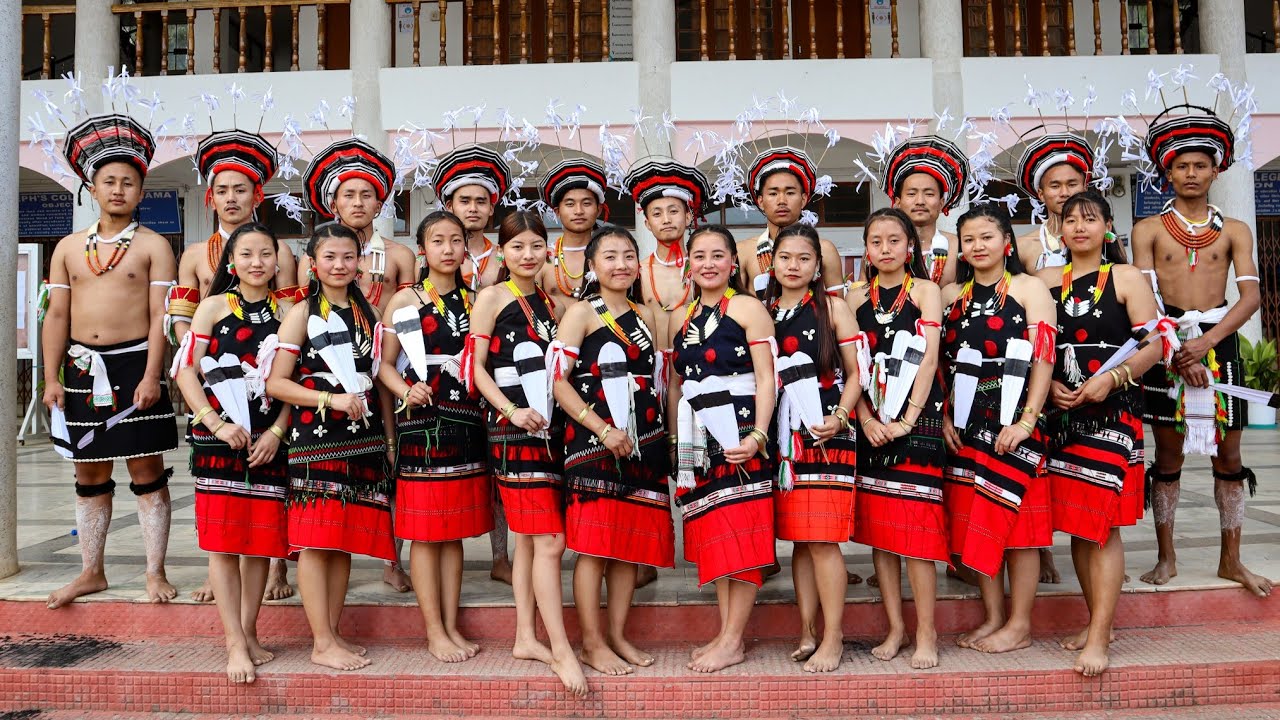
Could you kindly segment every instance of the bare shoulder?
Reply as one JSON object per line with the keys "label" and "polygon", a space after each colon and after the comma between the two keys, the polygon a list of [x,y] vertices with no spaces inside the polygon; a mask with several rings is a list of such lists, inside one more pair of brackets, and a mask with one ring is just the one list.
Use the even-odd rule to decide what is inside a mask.
{"label": "bare shoulder", "polygon": [[1044,299],[1049,299],[1048,287],[1042,279],[1036,275],[1023,273],[1013,276],[1010,286],[1011,290],[1016,293],[1019,297],[1034,298],[1043,296]]}
{"label": "bare shoulder", "polygon": [[637,311],[641,320],[650,328],[656,328],[656,319],[653,310],[647,304],[637,304]]}
{"label": "bare shoulder", "polygon": [[1133,227],[1132,236],[1133,241],[1142,241],[1154,239],[1159,231],[1163,228],[1162,222],[1157,214],[1142,219],[1135,223]]}
{"label": "bare shoulder", "polygon": [[1045,268],[1034,275],[1049,288],[1058,287],[1062,285],[1062,270],[1059,268]]}
{"label": "bare shoulder", "polygon": [[728,314],[736,318],[740,317],[746,319],[763,316],[767,318],[768,312],[762,302],[749,293],[736,293],[730,300],[727,310]]}
{"label": "bare shoulder", "polygon": [[1225,218],[1224,223],[1224,231],[1230,238],[1234,239],[1238,238],[1242,239],[1247,238],[1252,239],[1252,231],[1246,223],[1240,220],[1232,218]]}
{"label": "bare shoulder", "polygon": [[1118,282],[1129,283],[1137,282],[1148,285],[1148,281],[1144,276],[1141,270],[1135,266],[1130,264],[1117,264],[1112,267],[1111,273]]}
{"label": "bare shoulder", "polygon": [[917,298],[939,298],[942,293],[938,285],[930,280],[926,279],[916,278],[912,284],[911,289],[911,294]]}
{"label": "bare shoulder", "polygon": [[149,247],[163,246],[165,248],[171,248],[169,241],[164,237],[153,230],[145,226],[139,226],[136,230],[132,242],[133,243]]}
{"label": "bare shoulder", "polygon": [[230,312],[230,307],[225,293],[219,293],[207,297],[198,304],[196,314],[208,316],[213,320],[220,318]]}
{"label": "bare shoulder", "polygon": [[395,292],[389,301],[386,309],[384,312],[388,318],[391,312],[405,306],[410,306],[418,304],[416,294],[412,288],[405,288]]}
{"label": "bare shoulder", "polygon": [[417,257],[413,250],[406,245],[398,241],[392,241],[387,243],[390,253],[396,256],[400,260],[407,261],[411,263],[415,262]]}
{"label": "bare shoulder", "polygon": [[[959,283],[950,283],[940,289],[940,296],[944,305],[951,303],[958,297],[961,291],[961,287]],[[1011,285],[1011,287],[1017,287],[1016,280]]]}
{"label": "bare shoulder", "polygon": [[64,237],[55,244],[55,253],[60,252],[66,252],[76,248],[83,249],[88,233],[87,229],[74,232]]}

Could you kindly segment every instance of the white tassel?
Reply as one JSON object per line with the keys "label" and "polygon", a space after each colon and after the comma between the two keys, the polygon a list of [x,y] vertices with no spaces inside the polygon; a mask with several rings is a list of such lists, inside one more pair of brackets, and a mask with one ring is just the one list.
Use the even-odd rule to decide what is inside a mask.
{"label": "white tassel", "polygon": [[1067,372],[1067,378],[1068,382],[1078,387],[1086,379],[1079,365],[1074,345],[1067,344],[1063,352],[1063,362]]}

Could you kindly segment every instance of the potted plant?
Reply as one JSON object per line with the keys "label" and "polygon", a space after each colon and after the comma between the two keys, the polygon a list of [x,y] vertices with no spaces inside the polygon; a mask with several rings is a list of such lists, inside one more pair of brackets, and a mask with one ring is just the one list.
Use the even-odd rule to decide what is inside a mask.
{"label": "potted plant", "polygon": [[[1251,342],[1246,338],[1241,337],[1241,362],[1244,374],[1244,385],[1250,388],[1274,393],[1280,390],[1280,368],[1276,342],[1272,340],[1261,340],[1257,342]],[[1264,404],[1248,403],[1249,427],[1276,427],[1276,409]]]}

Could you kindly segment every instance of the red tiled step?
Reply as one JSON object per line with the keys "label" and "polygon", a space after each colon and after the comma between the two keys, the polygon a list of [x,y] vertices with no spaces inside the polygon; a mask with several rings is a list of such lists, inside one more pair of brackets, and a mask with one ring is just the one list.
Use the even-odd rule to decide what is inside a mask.
{"label": "red tiled step", "polygon": [[[369,647],[373,665],[356,673],[327,673],[310,664],[307,645],[291,641],[278,647],[279,659],[259,669],[258,682],[248,687],[230,686],[221,672],[225,659],[219,642],[211,638],[149,639],[122,643],[64,669],[19,664],[13,652],[0,652],[0,711],[34,708],[88,712],[183,712],[222,715],[270,714],[370,716],[402,714],[478,717],[647,717],[760,718],[946,714],[972,718],[990,714],[1042,713],[1046,718],[1092,712],[1280,702],[1280,622],[1253,622],[1190,628],[1135,629],[1121,632],[1112,650],[1112,668],[1102,678],[1084,679],[1070,670],[1073,655],[1041,640],[1027,650],[1003,655],[985,655],[956,648],[945,638],[939,669],[913,672],[905,656],[886,663],[869,656],[867,643],[849,645],[840,671],[822,676],[808,675],[786,657],[791,645],[783,642],[753,642],[747,662],[711,676],[694,674],[683,667],[692,643],[651,647],[659,662],[630,676],[615,678],[588,672],[593,694],[583,701],[569,697],[544,665],[511,659],[508,646],[492,644],[468,664],[446,665],[433,660],[421,645],[380,643]],[[49,638],[27,637],[19,647],[27,648]]]}
{"label": "red tiled step", "polygon": [[[67,633],[120,638],[182,635],[221,638],[222,630],[215,606],[180,603],[166,605],[88,600],[51,612],[39,601],[0,601],[0,632]],[[1257,598],[1240,588],[1205,590],[1166,590],[1123,593],[1120,597],[1115,624],[1119,629],[1280,619],[1280,602]],[[719,619],[715,605],[694,605],[643,605],[632,608],[629,620],[630,633],[656,643],[686,641],[689,628],[715,628]],[[425,636],[420,610],[413,606],[351,605],[343,615],[343,634],[369,641],[398,641]],[[1036,636],[1050,636],[1076,631],[1087,622],[1087,609],[1080,595],[1052,595],[1037,598],[1033,631]],[[465,607],[460,612],[461,632],[478,640],[505,640],[514,637],[514,609],[510,607]],[[787,640],[799,633],[799,615],[793,604],[758,604],[746,632],[747,637]],[[300,604],[264,605],[258,627],[262,638],[306,639],[311,636]],[[883,634],[888,626],[880,602],[847,602],[843,626],[847,637],[872,638]],[[977,599],[939,600],[936,615],[940,634],[958,634],[982,622],[982,606]],[[570,607],[564,615],[571,637],[577,637],[577,614]],[[908,624],[914,624],[912,604],[907,602]]]}

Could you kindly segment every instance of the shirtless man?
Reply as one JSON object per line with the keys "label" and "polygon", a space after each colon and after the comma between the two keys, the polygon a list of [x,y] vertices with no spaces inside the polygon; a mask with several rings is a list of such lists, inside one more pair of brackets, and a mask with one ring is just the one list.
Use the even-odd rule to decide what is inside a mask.
{"label": "shirtless man", "polygon": [[[393,162],[371,145],[357,137],[334,142],[314,156],[303,177],[303,185],[309,206],[321,220],[335,220],[355,231],[361,243],[362,253],[358,263],[358,286],[370,304],[381,314],[396,291],[416,282],[417,257],[409,247],[396,241],[383,239],[374,228],[374,222],[392,192],[395,174]],[[385,563],[383,581],[397,592],[408,592],[412,587],[408,576],[398,561]],[[392,403],[383,403],[379,409],[388,432],[395,427]],[[299,264],[299,280],[308,283],[313,259],[303,255]],[[396,441],[393,435],[387,438],[389,447],[394,448]],[[396,540],[397,558],[403,542]]]}
{"label": "shirtless man", "polygon": [[[124,460],[130,477],[130,490],[137,496],[138,518],[145,549],[147,595],[152,603],[168,602],[178,594],[167,579],[164,566],[172,509],[167,485],[173,469],[164,467],[162,453],[178,448],[174,413],[163,378],[165,347],[162,324],[165,296],[176,274],[176,261],[167,240],[132,220],[143,195],[143,180],[156,146],[152,134],[130,117],[112,115],[93,118],[68,132],[64,155],[100,207],[99,221],[62,239],[54,249],[50,264],[49,305],[42,326],[42,348],[46,359],[43,402],[51,411],[55,447],[75,463],[76,524],[83,570],[75,580],[49,595],[47,607],[60,608],[80,596],[107,589],[103,554],[111,518],[115,482],[111,477],[116,460]],[[124,415],[124,420],[107,429],[107,419]]]}
{"label": "shirtless man", "polygon": [[924,135],[909,138],[894,148],[888,157],[884,187],[894,207],[903,210],[911,219],[921,241],[930,243],[930,251],[925,263],[931,281],[942,287],[954,282],[959,251],[958,239],[955,234],[940,231],[937,226],[940,215],[948,212],[963,200],[969,167],[965,154],[951,142],[937,135]]}
{"label": "shirtless man", "polygon": [[[197,169],[207,184],[205,205],[214,209],[215,230],[208,240],[189,245],[183,252],[178,267],[178,284],[170,290],[165,323],[171,327],[170,340],[177,344],[186,335],[196,305],[205,297],[220,260],[224,243],[235,229],[254,220],[258,206],[264,200],[263,187],[275,173],[277,168],[275,147],[259,135],[240,130],[214,132],[201,141],[196,152]],[[263,600],[276,600],[290,597],[294,592],[287,579],[287,566],[284,560],[276,559],[271,562]],[[277,257],[276,290],[295,285],[297,274],[296,261],[288,246],[281,242]],[[212,602],[215,596],[207,578],[205,583],[190,595],[198,602]]]}
{"label": "shirtless man", "polygon": [[[1167,115],[1150,126],[1146,140],[1151,158],[1176,193],[1160,214],[1140,221],[1133,229],[1134,264],[1151,276],[1164,312],[1177,322],[1182,345],[1169,369],[1157,365],[1145,376],[1147,421],[1154,426],[1156,443],[1155,463],[1148,471],[1149,495],[1157,529],[1158,561],[1154,568],[1140,579],[1161,586],[1177,575],[1173,532],[1184,453],[1210,454],[1214,478],[1214,496],[1222,524],[1218,577],[1236,581],[1259,597],[1269,596],[1274,583],[1244,567],[1239,557],[1247,481],[1251,493],[1256,480],[1253,472],[1242,464],[1240,442],[1245,419],[1243,401],[1206,390],[1211,378],[1223,384],[1242,384],[1237,331],[1261,306],[1253,237],[1246,223],[1226,217],[1207,201],[1208,190],[1220,172],[1231,166],[1234,138],[1230,126],[1212,114]],[[1228,307],[1225,295],[1230,270],[1235,272],[1240,298]],[[1169,386],[1183,388],[1176,399],[1169,396]],[[1180,408],[1185,421],[1176,422],[1174,416]]]}
{"label": "shirtless man", "polygon": [[[757,237],[738,242],[738,253],[744,285],[762,299],[772,265],[773,239],[781,229],[800,220],[802,210],[807,206],[817,181],[816,169],[804,151],[789,147],[780,147],[762,152],[749,166],[747,174],[748,189],[757,207],[766,216],[767,228]],[[822,250],[821,264],[823,283],[829,293],[843,293],[844,287],[841,259],[835,245],[824,238],[821,242]]]}
{"label": "shirtless man", "polygon": [[556,313],[561,316],[569,303],[576,300],[576,294],[581,288],[585,271],[584,251],[604,207],[607,182],[604,168],[586,157],[569,160],[564,160],[550,169],[541,186],[542,200],[555,211],[564,231],[549,248],[549,263],[542,271],[538,282],[559,309]]}
{"label": "shirtless man", "polygon": [[[466,256],[462,269],[464,281],[475,291],[496,283],[501,264],[497,259],[496,247],[484,233],[490,226],[498,202],[511,188],[509,167],[500,154],[484,146],[468,145],[457,148],[441,157],[432,174],[432,184],[445,209],[457,215],[463,222],[466,233]],[[512,581],[512,567],[508,550],[508,526],[501,503],[495,494],[493,506],[494,529],[489,533],[492,557],[490,578],[509,585]]]}

